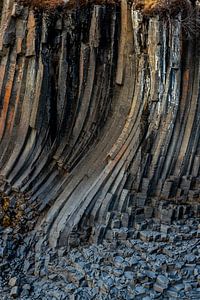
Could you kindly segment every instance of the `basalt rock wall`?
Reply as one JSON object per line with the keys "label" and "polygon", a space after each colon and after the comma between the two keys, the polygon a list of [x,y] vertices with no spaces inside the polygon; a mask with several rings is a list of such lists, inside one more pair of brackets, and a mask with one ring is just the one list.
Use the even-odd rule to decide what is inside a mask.
{"label": "basalt rock wall", "polygon": [[0,219],[2,227],[16,227],[22,232],[33,230],[44,232],[42,240],[54,247],[91,240],[98,242],[115,227],[133,228],[134,224],[150,218],[158,218],[161,222],[170,224],[171,220],[199,214],[200,167],[200,100],[199,96],[200,60],[198,29],[195,25],[198,18],[198,9],[194,10],[192,25],[196,29],[188,40],[181,12],[170,18],[162,18],[158,15],[145,16],[125,0],[118,4],[107,5],[93,4],[63,11],[59,8],[53,12],[37,10],[22,6],[11,0],[4,0],[1,15],[0,48],[0,165],[1,184]]}

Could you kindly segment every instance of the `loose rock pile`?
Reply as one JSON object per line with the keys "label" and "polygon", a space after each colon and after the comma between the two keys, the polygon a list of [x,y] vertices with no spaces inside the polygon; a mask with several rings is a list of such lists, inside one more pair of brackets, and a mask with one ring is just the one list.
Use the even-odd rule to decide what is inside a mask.
{"label": "loose rock pile", "polygon": [[[176,221],[170,226],[151,221],[137,224],[135,230],[129,231],[125,240],[121,234],[121,239],[104,239],[103,243],[99,245],[80,246],[69,251],[64,247],[57,250],[48,249],[45,253],[34,253],[29,248],[30,238],[25,240],[18,249],[14,247],[20,244],[20,236],[15,236],[15,239],[11,239],[12,232],[8,230],[1,235],[0,257],[1,261],[0,291],[2,300],[7,300],[15,298],[25,300],[33,300],[38,299],[47,300],[78,299],[141,299],[145,300],[156,299],[200,299],[200,232],[199,219],[191,218],[185,221]],[[123,231],[127,231],[124,227],[119,229]],[[22,256],[27,257],[24,261]]]}

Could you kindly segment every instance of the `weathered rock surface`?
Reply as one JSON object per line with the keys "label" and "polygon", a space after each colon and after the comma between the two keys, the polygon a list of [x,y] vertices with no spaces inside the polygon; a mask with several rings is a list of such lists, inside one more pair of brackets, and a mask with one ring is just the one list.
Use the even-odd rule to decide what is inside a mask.
{"label": "weathered rock surface", "polygon": [[199,299],[199,245],[200,229],[198,225],[200,214],[200,172],[199,121],[200,111],[199,98],[200,60],[198,30],[198,2],[194,11],[192,25],[197,27],[188,40],[183,16],[188,17],[186,11],[179,11],[168,18],[162,18],[157,15],[145,16],[127,1],[123,0],[118,4],[109,5],[95,4],[65,11],[56,8],[54,12],[35,10],[16,4],[14,0],[4,0],[1,15],[0,42],[0,240],[0,286],[3,298],[39,299],[116,299],[168,299],[184,298]]}
{"label": "weathered rock surface", "polygon": [[17,5],[11,0],[5,0],[2,13],[0,42],[1,98],[0,132],[1,136],[0,150],[1,198],[0,219],[3,226],[14,226],[29,231],[33,229],[39,216],[43,216],[37,223],[37,228],[45,231],[47,241],[53,246],[78,243],[91,237],[93,241],[98,241],[106,234],[111,236],[115,232],[123,238],[126,234],[125,230],[109,232],[110,228],[128,227],[134,223],[139,223],[153,216],[161,220],[163,224],[170,225],[173,220],[180,219],[184,215],[199,216],[199,132],[199,67],[198,38],[184,40],[180,13],[170,22],[157,16],[145,18],[123,0],[120,8],[117,4],[112,6],[100,5],[85,6],[78,10],[50,13],[30,10],[26,7]]}

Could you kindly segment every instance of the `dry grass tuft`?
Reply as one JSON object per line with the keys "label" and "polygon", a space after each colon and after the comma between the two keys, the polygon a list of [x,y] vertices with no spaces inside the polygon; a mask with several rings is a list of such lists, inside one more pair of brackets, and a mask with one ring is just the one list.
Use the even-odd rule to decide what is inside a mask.
{"label": "dry grass tuft", "polygon": [[36,8],[35,7],[43,9],[45,8],[46,9],[53,9],[60,6],[64,5],[64,1],[62,0],[17,0],[18,3],[26,6],[32,7]]}
{"label": "dry grass tuft", "polygon": [[[195,0],[138,0],[126,0],[130,3],[134,3],[133,4],[135,8],[141,10],[143,14],[147,15],[158,14],[166,14],[171,15],[176,14],[181,11],[186,11],[190,12],[192,6],[191,2],[195,3]],[[89,4],[109,4],[120,3],[120,0],[17,0],[18,3],[22,4],[27,6],[40,8],[45,9],[50,9],[55,8],[60,6],[67,7],[67,8],[72,7],[76,8],[78,6],[83,6]]]}
{"label": "dry grass tuft", "polygon": [[192,7],[191,2],[188,0],[134,0],[134,3],[135,9],[140,9],[145,15],[160,14],[160,15],[165,14],[172,15],[176,14],[180,12],[190,11]]}
{"label": "dry grass tuft", "polygon": [[[200,21],[198,5],[194,6],[195,2],[199,3],[198,1],[192,0],[126,0],[131,4],[132,2],[134,8],[141,11],[143,15],[148,16],[158,15],[162,18],[173,19],[177,14],[181,14],[181,21],[183,30],[188,37],[195,36],[193,35],[200,31]],[[62,7],[66,9],[71,9],[84,6],[90,4],[116,4],[120,3],[120,0],[16,0],[21,4],[34,8],[52,11],[59,7]]]}
{"label": "dry grass tuft", "polygon": [[141,11],[145,16],[149,16],[158,15],[162,18],[172,21],[175,16],[179,14],[181,18],[180,20],[181,24],[184,34],[188,39],[192,38],[197,35],[200,31],[200,19],[198,6],[194,5],[196,1],[184,0],[134,0],[134,8]]}
{"label": "dry grass tuft", "polygon": [[18,3],[31,7],[42,9],[49,9],[51,10],[56,8],[59,7],[74,8],[90,4],[94,3],[97,4],[113,4],[118,3],[121,1],[119,0],[17,0],[18,2]]}

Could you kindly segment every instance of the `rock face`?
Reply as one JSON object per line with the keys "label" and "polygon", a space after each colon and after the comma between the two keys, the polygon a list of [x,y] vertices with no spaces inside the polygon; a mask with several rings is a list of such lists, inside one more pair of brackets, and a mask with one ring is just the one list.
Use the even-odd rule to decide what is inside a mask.
{"label": "rock face", "polygon": [[186,299],[200,299],[200,228],[199,224],[200,210],[199,198],[200,188],[200,109],[199,84],[200,80],[199,1],[168,1],[173,4],[179,2],[178,9],[162,6],[162,11],[158,9],[163,1],[112,1],[94,1],[90,4],[63,8],[59,6],[52,11],[30,8],[12,0],[4,0],[0,5],[0,211],[0,291],[2,299],[42,300],[67,299]]}
{"label": "rock face", "polygon": [[[0,130],[0,165],[1,183],[0,221],[3,227],[16,227],[21,233],[33,231],[41,232],[40,245],[44,244],[53,247],[79,244],[84,241],[100,242],[105,237],[111,237],[116,234],[122,239],[134,228],[139,228],[144,221],[153,218],[161,221],[165,229],[172,221],[191,216],[199,217],[200,167],[199,123],[199,85],[200,69],[199,40],[196,36],[198,32],[193,32],[192,38],[187,40],[184,31],[181,11],[171,19],[161,18],[157,15],[149,17],[143,15],[125,0],[119,4],[107,5],[88,5],[76,9],[64,11],[58,9],[53,12],[34,10],[19,5],[12,0],[4,0],[1,15],[0,46],[0,95],[1,99]],[[148,240],[149,236],[144,233],[142,239]],[[198,9],[195,12],[198,19]]]}

